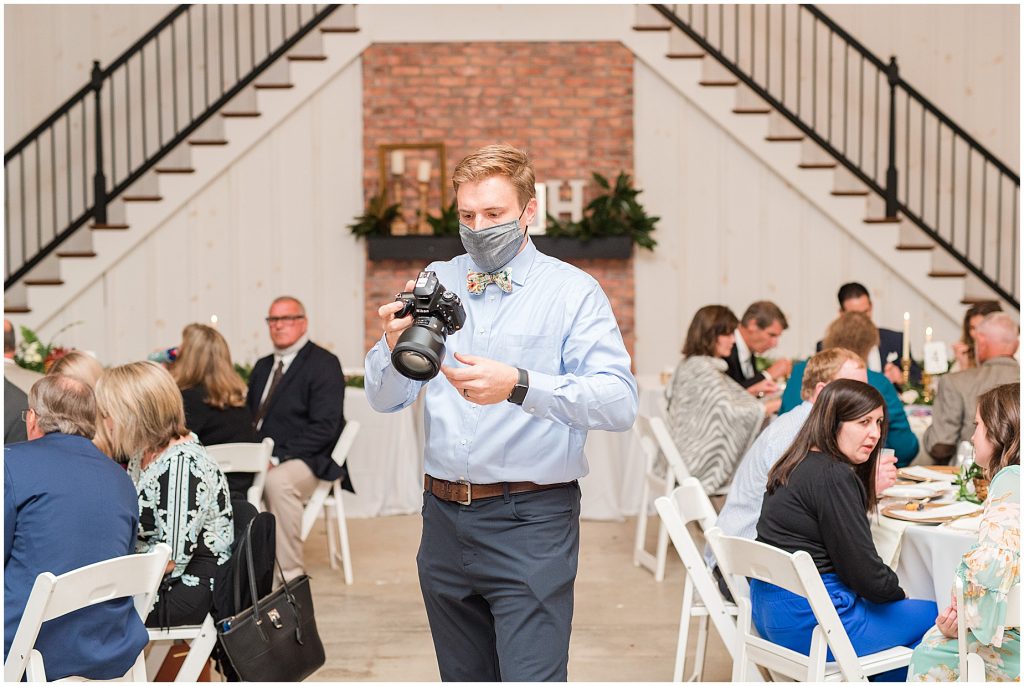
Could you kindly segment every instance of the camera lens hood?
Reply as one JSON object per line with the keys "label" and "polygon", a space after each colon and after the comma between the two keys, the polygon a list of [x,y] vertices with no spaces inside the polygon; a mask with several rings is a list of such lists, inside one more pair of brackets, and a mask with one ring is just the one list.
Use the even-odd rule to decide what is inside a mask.
{"label": "camera lens hood", "polygon": [[437,375],[445,355],[445,337],[432,327],[413,325],[402,334],[391,355],[392,363],[397,371],[408,378],[416,380],[430,380]]}

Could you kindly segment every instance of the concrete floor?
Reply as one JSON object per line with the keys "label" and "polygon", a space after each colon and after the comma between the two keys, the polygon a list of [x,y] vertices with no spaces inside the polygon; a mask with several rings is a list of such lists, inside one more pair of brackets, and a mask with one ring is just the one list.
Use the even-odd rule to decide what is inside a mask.
{"label": "concrete floor", "polygon": [[[399,516],[348,521],[354,571],[354,584],[346,587],[340,570],[332,570],[327,562],[326,541],[322,523],[315,527],[306,544],[307,568],[311,576],[319,632],[325,645],[327,663],[309,679],[323,681],[439,681],[431,638],[417,580],[415,561],[421,526],[420,515]],[[620,523],[584,521],[581,527],[581,546],[572,641],[570,646],[569,677],[572,681],[670,681],[672,674],[684,575],[683,566],[671,546],[665,581],[656,583],[651,572],[632,566],[632,547],[635,518]],[[729,681],[732,661],[712,627],[704,676],[704,681]],[[691,665],[696,621],[691,623],[688,671]],[[655,517],[648,528],[657,530]]]}

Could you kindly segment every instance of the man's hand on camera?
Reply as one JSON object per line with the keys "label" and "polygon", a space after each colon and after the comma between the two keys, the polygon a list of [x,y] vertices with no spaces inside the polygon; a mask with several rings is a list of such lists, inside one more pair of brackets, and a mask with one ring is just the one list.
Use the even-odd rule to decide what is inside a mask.
{"label": "man's hand on camera", "polygon": [[507,400],[519,378],[518,370],[514,367],[486,358],[470,355],[455,353],[455,358],[466,367],[454,367],[442,366],[441,371],[456,389],[467,401],[481,405],[496,404]]}
{"label": "man's hand on camera", "polygon": [[[387,342],[389,350],[393,350],[401,334],[412,325],[413,319],[410,314],[405,317],[400,319],[396,319],[395,314],[403,308],[403,303],[397,301],[393,301],[378,308],[378,315],[383,324],[383,330],[386,335]],[[404,289],[406,292],[414,290],[415,285],[415,280],[408,280]]]}

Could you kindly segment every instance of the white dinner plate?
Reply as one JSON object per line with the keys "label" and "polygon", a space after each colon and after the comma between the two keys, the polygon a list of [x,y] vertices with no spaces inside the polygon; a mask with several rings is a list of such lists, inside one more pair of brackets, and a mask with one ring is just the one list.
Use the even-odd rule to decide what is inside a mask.
{"label": "white dinner plate", "polygon": [[916,484],[914,485],[895,485],[883,491],[881,495],[886,497],[914,499],[921,498],[930,498],[948,489],[943,488],[938,490],[929,486]]}

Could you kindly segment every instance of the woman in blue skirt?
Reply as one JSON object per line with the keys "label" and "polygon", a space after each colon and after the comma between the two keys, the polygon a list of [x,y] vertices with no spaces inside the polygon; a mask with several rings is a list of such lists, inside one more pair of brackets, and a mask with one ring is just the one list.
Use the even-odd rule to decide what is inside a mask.
{"label": "woman in blue skirt", "polygon": [[[895,572],[882,562],[873,544],[867,513],[875,506],[875,468],[886,435],[887,413],[883,398],[876,389],[860,381],[836,380],[824,388],[808,419],[790,447],[770,470],[756,540],[792,553],[803,549],[811,555],[857,655],[865,655],[897,646],[915,647],[935,620],[936,602],[906,599]],[[809,654],[812,631],[817,622],[806,599],[768,583],[752,580],[750,587],[753,620],[762,637],[804,654]],[[872,681],[906,680],[906,668],[876,675]]]}

